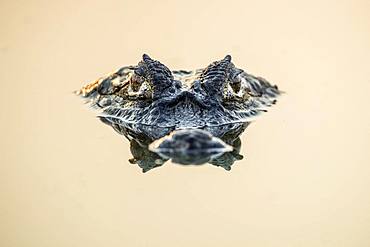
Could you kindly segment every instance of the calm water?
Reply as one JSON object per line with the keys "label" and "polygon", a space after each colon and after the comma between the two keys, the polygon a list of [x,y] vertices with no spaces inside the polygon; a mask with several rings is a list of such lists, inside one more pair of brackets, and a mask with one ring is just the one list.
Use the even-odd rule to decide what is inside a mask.
{"label": "calm water", "polygon": [[[200,3],[196,2],[136,2],[132,1],[89,3],[82,1],[45,2],[35,1],[8,2],[0,3],[0,68],[2,119],[0,219],[1,246],[240,246],[349,246],[364,247],[370,245],[370,127],[369,96],[370,32],[369,4],[365,1],[312,1],[301,3],[288,1],[270,2],[237,1]],[[136,64],[145,52],[160,60],[172,69],[193,69],[202,67],[231,53],[235,65],[255,75],[263,76],[286,92],[270,110],[250,125],[242,136],[241,153],[245,158],[235,163],[231,171],[210,165],[198,166],[183,166],[167,163],[162,167],[143,174],[137,166],[127,162],[131,157],[128,141],[95,118],[95,113],[71,93],[84,84],[123,65]]]}

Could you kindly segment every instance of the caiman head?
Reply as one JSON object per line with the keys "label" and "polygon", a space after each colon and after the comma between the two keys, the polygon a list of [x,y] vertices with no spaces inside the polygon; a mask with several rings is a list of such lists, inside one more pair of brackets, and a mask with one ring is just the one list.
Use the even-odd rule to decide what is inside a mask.
{"label": "caiman head", "polygon": [[279,92],[278,88],[272,85],[262,78],[251,75],[242,70],[235,67],[231,60],[231,56],[227,55],[224,59],[211,63],[207,68],[190,71],[170,71],[166,66],[144,54],[142,60],[138,65],[124,67],[83,87],[77,93],[88,100],[92,106],[101,109],[100,117],[118,124],[138,124],[161,127],[185,128],[189,127],[202,128],[206,126],[218,126],[233,123],[249,122],[253,117],[266,110],[267,107],[275,103],[275,99]]}
{"label": "caiman head", "polygon": [[[76,93],[84,98],[95,108],[100,109],[99,117],[105,123],[113,127],[117,132],[126,136],[130,141],[133,147],[143,147],[161,156],[164,160],[171,159],[175,162],[185,164],[198,164],[206,162],[223,167],[228,170],[235,159],[228,159],[224,162],[220,155],[226,152],[233,152],[233,157],[240,158],[239,154],[235,152],[235,144],[239,137],[253,117],[264,111],[270,106],[275,103],[275,99],[280,93],[277,86],[273,86],[261,77],[256,77],[234,66],[228,54],[224,59],[212,63],[205,68],[192,71],[172,71],[161,63],[144,54],[142,60],[135,66],[126,66],[83,87]],[[146,169],[157,166],[156,158],[147,160],[139,157],[137,150],[142,154],[144,149],[133,148],[134,158],[131,162],[139,162]]]}

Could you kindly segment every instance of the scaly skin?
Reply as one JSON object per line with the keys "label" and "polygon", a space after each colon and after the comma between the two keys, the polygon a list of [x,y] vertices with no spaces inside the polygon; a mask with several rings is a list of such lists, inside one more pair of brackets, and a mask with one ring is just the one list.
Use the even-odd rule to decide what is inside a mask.
{"label": "scaly skin", "polygon": [[[138,65],[124,67],[83,87],[76,93],[87,100],[91,106],[100,110],[99,116],[103,122],[109,124],[116,130],[128,138],[133,133],[141,134],[148,137],[151,142],[161,138],[170,133],[182,129],[188,130],[190,135],[193,128],[202,129],[216,138],[222,138],[229,128],[221,127],[226,126],[244,125],[248,123],[256,116],[270,106],[275,103],[275,99],[280,93],[277,86],[273,86],[261,77],[256,77],[234,66],[229,55],[219,61],[214,62],[205,68],[192,71],[170,71],[166,66],[144,54],[143,59]],[[201,150],[203,152],[204,146],[199,146]],[[165,138],[167,145],[169,138]],[[156,145],[160,146],[160,142]]]}

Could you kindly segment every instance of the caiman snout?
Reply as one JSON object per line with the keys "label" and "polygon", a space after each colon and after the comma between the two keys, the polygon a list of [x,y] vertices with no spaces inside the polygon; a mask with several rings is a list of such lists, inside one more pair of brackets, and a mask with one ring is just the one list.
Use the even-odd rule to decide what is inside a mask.
{"label": "caiman snout", "polygon": [[164,158],[169,159],[176,163],[197,165],[202,164],[227,152],[231,152],[233,148],[218,138],[213,136],[207,131],[199,129],[183,129],[181,130],[177,130],[164,137],[157,140],[149,145],[149,150],[158,154]]}

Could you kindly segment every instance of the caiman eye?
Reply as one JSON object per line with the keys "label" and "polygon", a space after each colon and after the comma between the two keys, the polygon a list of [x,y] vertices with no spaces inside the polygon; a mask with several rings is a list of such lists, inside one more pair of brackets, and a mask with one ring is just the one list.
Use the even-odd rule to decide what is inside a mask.
{"label": "caiman eye", "polygon": [[145,78],[137,74],[136,72],[136,70],[132,76],[131,76],[130,80],[130,84],[131,90],[136,91],[136,92],[139,91],[140,86],[144,83],[145,79]]}
{"label": "caiman eye", "polygon": [[224,99],[231,100],[242,101],[248,98],[249,96],[245,83],[241,77],[242,70],[234,68],[234,70],[229,77],[225,88],[224,95]]}
{"label": "caiman eye", "polygon": [[143,56],[143,60],[139,63],[137,67],[134,71],[134,81],[141,77],[142,80],[140,86],[137,92],[139,93],[146,93],[148,97],[148,90],[150,90],[151,96],[153,100],[160,98],[163,92],[168,88],[172,86],[173,80],[173,76],[170,70],[164,65],[158,61],[151,59],[148,55],[144,54]]}
{"label": "caiman eye", "polygon": [[229,81],[228,81],[235,94],[238,94],[240,92],[242,85],[242,81],[240,75],[243,71],[244,70],[238,69],[234,65],[229,74]]}
{"label": "caiman eye", "polygon": [[[128,86],[127,92],[128,96],[132,99],[148,99],[152,98],[152,92],[150,84],[147,80],[143,75],[140,70],[135,70],[130,80],[129,87]],[[140,71],[139,72],[139,73],[136,72]]]}
{"label": "caiman eye", "polygon": [[239,80],[240,81],[233,82],[229,82],[229,84],[235,94],[238,94],[241,88],[241,81]]}

